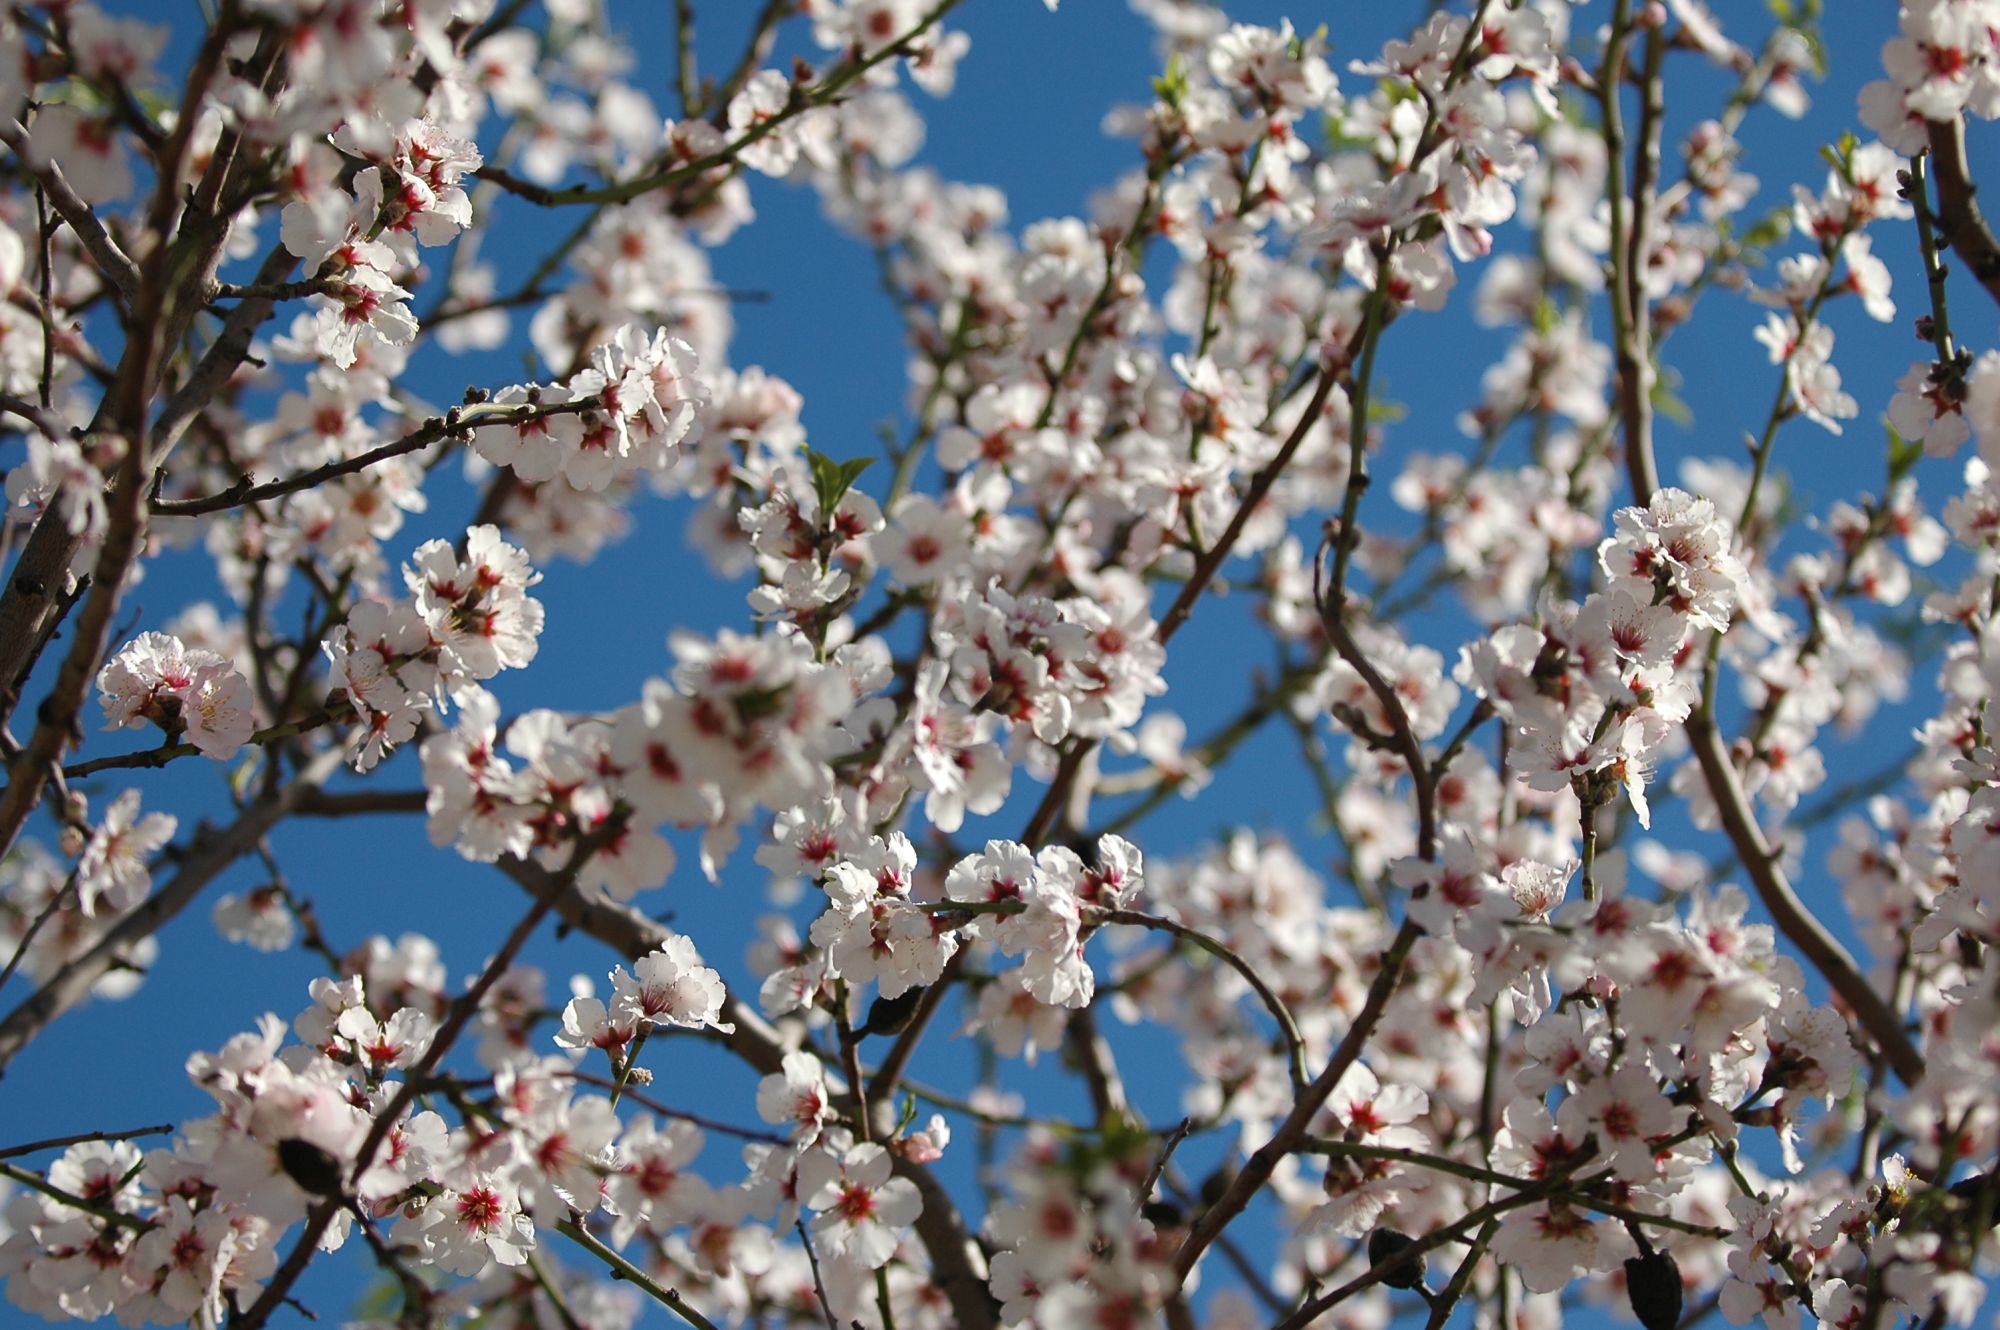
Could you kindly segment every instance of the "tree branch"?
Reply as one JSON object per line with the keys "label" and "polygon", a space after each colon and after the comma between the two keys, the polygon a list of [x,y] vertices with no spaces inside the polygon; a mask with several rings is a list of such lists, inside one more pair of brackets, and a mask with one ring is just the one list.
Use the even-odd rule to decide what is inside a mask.
{"label": "tree branch", "polygon": [[129,310],[138,298],[140,283],[139,269],[110,235],[92,207],[81,199],[68,181],[60,165],[53,160],[38,164],[39,155],[33,150],[28,129],[10,116],[0,116],[0,141],[6,144],[42,187],[51,204],[81,242],[99,273],[116,293],[120,305]]}
{"label": "tree branch", "polygon": [[1699,711],[1689,721],[1687,733],[1725,829],[1740,860],[1778,928],[1839,995],[1906,1085],[1914,1086],[1924,1077],[1925,1063],[1905,1027],[1902,1017],[1874,990],[1845,949],[1801,903],[1779,863],[1779,852],[1769,845],[1757,823],[1714,719]]}
{"label": "tree branch", "polygon": [[1966,157],[1962,116],[1946,122],[1927,121],[1930,149],[1939,195],[1937,217],[1941,233],[1980,284],[1996,301],[2000,301],[2000,244],[1977,203]]}
{"label": "tree branch", "polygon": [[79,1002],[104,975],[119,964],[130,947],[155,932],[180,913],[207,884],[239,858],[254,851],[260,839],[339,766],[342,750],[335,747],[314,757],[301,774],[278,793],[251,804],[232,825],[217,834],[197,840],[179,859],[179,869],[166,885],[119,920],[91,949],[62,968],[0,1023],[0,1073],[16,1054],[62,1013]]}

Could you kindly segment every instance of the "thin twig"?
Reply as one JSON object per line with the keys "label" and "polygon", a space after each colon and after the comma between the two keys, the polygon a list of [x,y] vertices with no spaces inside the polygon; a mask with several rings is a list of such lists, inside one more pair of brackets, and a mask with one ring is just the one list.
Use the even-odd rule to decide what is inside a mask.
{"label": "thin twig", "polygon": [[825,1287],[815,1246],[801,1216],[795,1223],[808,1260],[816,1295],[825,1317],[828,1330],[841,1330]]}
{"label": "thin twig", "polygon": [[116,292],[120,304],[129,309],[137,301],[140,283],[139,269],[108,233],[92,206],[80,198],[56,161],[46,159],[33,147],[28,129],[10,116],[0,116],[0,142],[4,142],[39,183],[52,205],[77,236],[99,272]]}
{"label": "thin twig", "polygon": [[97,1131],[35,1141],[25,1144],[0,1149],[0,1159],[10,1159],[50,1149],[65,1148],[73,1145],[96,1142],[126,1140],[142,1136],[168,1134],[176,1129],[172,1123],[162,1125],[115,1131]]}

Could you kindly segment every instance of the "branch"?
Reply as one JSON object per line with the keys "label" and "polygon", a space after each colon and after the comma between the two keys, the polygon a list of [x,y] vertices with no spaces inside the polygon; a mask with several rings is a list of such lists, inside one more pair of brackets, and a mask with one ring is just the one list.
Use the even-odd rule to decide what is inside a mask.
{"label": "branch", "polygon": [[1304,1303],[1291,1315],[1276,1323],[1270,1330],[1304,1330],[1329,1309],[1370,1288],[1414,1264],[1431,1251],[1455,1241],[1504,1213],[1537,1202],[1561,1185],[1562,1178],[1553,1177],[1528,1189],[1478,1208],[1455,1222],[1418,1238],[1389,1258],[1371,1265],[1368,1270],[1334,1289]]}
{"label": "branch", "polygon": [[1164,932],[1193,944],[1225,963],[1244,979],[1276,1020],[1288,1050],[1288,1062],[1295,1091],[1305,1090],[1308,1079],[1304,1041],[1293,1015],[1283,1000],[1242,956],[1216,938],[1178,921],[1136,910],[1119,909],[1101,912],[1103,922],[1135,926]]}
{"label": "branch", "polygon": [[[242,366],[256,332],[271,316],[276,302],[264,297],[251,297],[238,304],[224,320],[222,331],[209,346],[180,387],[170,395],[153,427],[156,447],[155,466],[161,463],[191,421]],[[255,278],[256,285],[270,285],[284,281],[299,261],[281,242],[268,251]]]}
{"label": "branch", "polygon": [[[1636,503],[1647,505],[1658,486],[1653,440],[1652,379],[1649,314],[1645,278],[1655,191],[1660,171],[1660,141],[1664,112],[1661,70],[1667,40],[1663,25],[1648,30],[1641,84],[1639,143],[1631,179],[1629,232],[1615,192],[1611,206],[1611,282],[1618,399],[1628,472]],[[1622,167],[1623,139],[1619,103],[1622,94],[1626,7],[1621,5],[1616,19],[1606,69],[1600,81],[1609,172],[1607,191],[1617,191]]]}
{"label": "branch", "polygon": [[1779,852],[1769,845],[1756,821],[1712,716],[1699,712],[1689,720],[1687,732],[1724,827],[1739,858],[1776,925],[1839,995],[1906,1085],[1915,1086],[1924,1076],[1925,1065],[1899,1014],[1871,987],[1849,954],[1800,901],[1779,862]]}
{"label": "branch", "polygon": [[170,1134],[177,1129],[171,1124],[159,1125],[119,1131],[97,1131],[35,1141],[26,1144],[0,1149],[0,1160],[13,1158],[50,1149],[62,1148],[85,1143],[127,1140],[141,1136]]}
{"label": "branch", "polygon": [[1173,1258],[1176,1271],[1183,1284],[1200,1256],[1264,1186],[1282,1158],[1300,1148],[1309,1138],[1312,1121],[1374,1032],[1402,978],[1409,954],[1423,930],[1413,922],[1405,921],[1384,957],[1365,1001],[1325,1069],[1295,1101],[1294,1106],[1271,1139],[1250,1156],[1221,1199],[1202,1215]]}
{"label": "branch", "polygon": [[1927,126],[1939,197],[1937,216],[1941,233],[1975,277],[1995,300],[2000,302],[2000,245],[1975,198],[1976,185],[1971,181],[1966,157],[1962,117],[1955,116],[1949,122],[1929,121]]}
{"label": "branch", "polygon": [[[984,1255],[964,1226],[949,1194],[929,1169],[895,1155],[894,1172],[915,1184],[924,1202],[915,1230],[932,1261],[931,1279],[947,1294],[959,1330],[997,1330],[998,1310],[987,1287]],[[667,928],[639,911],[586,893],[572,883],[553,886],[553,874],[530,861],[503,860],[499,867],[531,894],[553,890],[555,912],[566,926],[595,938],[633,962],[664,945],[671,935]],[[787,1048],[779,1032],[753,1007],[727,992],[718,1018],[735,1026],[733,1032],[705,1029],[701,1034],[722,1044],[761,1075],[780,1073]]]}
{"label": "branch", "polygon": [[622,182],[597,186],[581,184],[560,188],[543,187],[495,166],[480,167],[476,177],[543,207],[625,203],[666,187],[699,177],[714,169],[735,166],[741,150],[763,140],[806,111],[831,104],[845,88],[877,66],[905,53],[909,43],[921,36],[957,4],[959,0],[940,0],[907,33],[868,55],[836,66],[822,81],[810,87],[794,86],[788,103],[766,119],[757,122],[715,152],[680,163],[664,165]]}
{"label": "branch", "polygon": [[1390,718],[1393,745],[1406,764],[1414,786],[1418,818],[1418,856],[1428,861],[1435,857],[1437,838],[1434,767],[1427,762],[1398,694],[1362,650],[1346,623],[1346,606],[1326,599],[1321,605],[1321,620],[1338,653],[1360,676]]}
{"label": "branch", "polygon": [[410,433],[350,458],[317,467],[290,477],[257,485],[247,476],[225,490],[206,496],[182,500],[152,499],[151,512],[163,516],[195,516],[269,500],[316,487],[328,481],[367,470],[381,462],[416,452],[445,439],[460,436],[474,427],[489,425],[521,425],[563,414],[577,414],[596,405],[594,399],[548,405],[530,404],[498,406],[478,404],[452,408],[444,416],[431,418]]}
{"label": "branch", "polygon": [[0,116],[0,137],[43,188],[52,206],[76,235],[92,259],[97,270],[116,292],[121,305],[129,310],[138,297],[140,281],[138,268],[109,234],[91,206],[82,200],[67,180],[59,164],[52,160],[37,165],[41,155],[33,150],[28,129],[10,116]]}
{"label": "branch", "polygon": [[30,423],[43,435],[52,440],[75,438],[76,432],[72,426],[49,410],[11,394],[0,394],[0,410]]}
{"label": "branch", "polygon": [[[372,1165],[377,1152],[479,1009],[484,997],[491,991],[553,907],[558,889],[573,884],[579,871],[600,844],[607,841],[619,823],[607,822],[597,831],[577,841],[561,873],[548,875],[549,890],[541,892],[469,989],[456,1000],[419,1061],[411,1067],[393,1097],[374,1116],[370,1130],[358,1149],[347,1177],[350,1185],[359,1180]],[[252,1306],[230,1321],[230,1330],[260,1330],[316,1254],[323,1233],[348,1201],[337,1193],[314,1206],[285,1260]]]}
{"label": "branch", "polygon": [[589,1251],[611,1269],[613,1279],[632,1283],[697,1330],[717,1330],[713,1322],[689,1305],[679,1291],[664,1287],[616,1251],[598,1239],[574,1219],[566,1218],[556,1224],[556,1229]]}
{"label": "branch", "polygon": [[[178,742],[130,753],[111,755],[64,767],[63,774],[67,779],[78,779],[104,770],[121,769],[156,769],[180,758],[199,754],[203,751],[192,743]],[[248,745],[261,745],[280,739],[293,737],[351,717],[351,706],[341,697],[332,706],[296,720],[268,727],[253,734],[244,742]]]}
{"label": "branch", "polygon": [[51,1183],[35,1172],[0,1162],[0,1178],[6,1178],[48,1197],[52,1200],[109,1224],[144,1232],[153,1226],[140,1216],[119,1211],[107,1204],[77,1195]]}
{"label": "branch", "polygon": [[340,765],[341,750],[336,747],[316,756],[297,779],[277,793],[253,804],[224,832],[197,841],[180,857],[178,870],[166,886],[121,918],[90,950],[63,967],[0,1023],[0,1071],[46,1026],[89,993],[98,980],[115,967],[130,946],[149,936],[180,913],[209,882],[241,856],[252,853],[262,837]]}

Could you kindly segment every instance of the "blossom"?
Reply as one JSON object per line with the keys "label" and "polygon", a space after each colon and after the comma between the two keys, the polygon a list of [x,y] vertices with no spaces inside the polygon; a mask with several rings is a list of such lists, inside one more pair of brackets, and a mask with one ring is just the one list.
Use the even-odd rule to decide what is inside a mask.
{"label": "blossom", "polygon": [[647,1022],[694,1028],[712,1026],[728,1033],[735,1027],[717,1019],[726,998],[718,972],[701,964],[692,942],[684,936],[675,936],[636,963],[634,976],[620,968],[612,972],[616,1004],[635,1011]]}
{"label": "blossom", "polygon": [[811,1225],[816,1238],[836,1260],[849,1261],[865,1269],[878,1269],[889,1261],[906,1230],[914,1224],[924,1205],[915,1184],[904,1178],[891,1177],[892,1159],[880,1145],[864,1143],[852,1147],[840,1159],[824,1153],[809,1153],[801,1162],[799,1190],[808,1207],[819,1212]]}
{"label": "blossom", "polygon": [[1495,1258],[1518,1272],[1526,1289],[1543,1294],[1559,1290],[1579,1275],[1616,1268],[1633,1250],[1632,1244],[1618,1224],[1602,1220],[1560,1201],[1546,1201],[1509,1212],[1490,1244]]}
{"label": "blossom", "polygon": [[504,1266],[523,1266],[536,1243],[533,1222],[521,1208],[518,1194],[497,1178],[476,1175],[424,1202],[414,1214],[396,1222],[397,1239],[413,1241],[426,1260],[449,1272],[465,1276],[477,1275],[491,1262]]}
{"label": "blossom", "polygon": [[765,1122],[790,1125],[796,1142],[803,1144],[817,1139],[823,1126],[835,1116],[822,1064],[808,1052],[794,1051],[783,1056],[782,1071],[763,1077],[757,1091],[758,1114]]}
{"label": "blossom", "polygon": [[1744,573],[1741,564],[1731,551],[1731,533],[1711,502],[1670,486],[1657,491],[1646,508],[1622,508],[1615,517],[1618,534],[1599,545],[1598,558],[1605,575],[1615,583],[1631,583],[1635,594],[1650,602],[1656,591],[1667,596],[1666,604],[1686,615],[1692,626],[1725,631]]}
{"label": "blossom", "polygon": [[205,755],[224,760],[236,755],[255,729],[250,683],[216,652],[185,646],[179,639],[163,633],[145,633],[122,648],[100,672],[97,682],[109,729],[157,723],[171,735],[181,734]]}
{"label": "blossom", "polygon": [[541,578],[530,566],[524,551],[503,541],[497,528],[486,524],[468,530],[466,553],[461,559],[445,541],[429,541],[415,550],[404,575],[418,614],[431,633],[446,686],[462,680],[484,680],[507,668],[520,668],[533,661],[544,618],[542,603],[524,593]]}
{"label": "blossom", "polygon": [[139,904],[151,890],[151,876],[146,857],[170,841],[178,824],[174,815],[156,812],[139,816],[140,792],[131,788],[120,795],[108,808],[103,819],[86,843],[76,868],[76,882],[80,906],[85,915],[94,914],[100,902],[121,913]]}

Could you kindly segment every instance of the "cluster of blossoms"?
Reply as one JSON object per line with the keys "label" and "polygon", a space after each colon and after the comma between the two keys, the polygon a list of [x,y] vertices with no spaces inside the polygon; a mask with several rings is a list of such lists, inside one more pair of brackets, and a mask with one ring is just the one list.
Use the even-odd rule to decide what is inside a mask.
{"label": "cluster of blossoms", "polygon": [[539,579],[523,551],[502,541],[497,527],[485,526],[470,529],[462,556],[442,540],[420,545],[403,571],[408,598],[363,601],[324,644],[332,687],[344,694],[359,722],[349,746],[355,768],[368,771],[395,746],[410,740],[436,701],[458,696],[474,707],[483,692],[476,685],[509,668],[521,668],[533,661],[544,620],[543,605],[525,592]]}
{"label": "cluster of blossoms", "polygon": [[185,734],[187,741],[208,756],[223,761],[235,756],[254,730],[255,712],[250,683],[236,667],[214,651],[188,645],[172,635],[148,631],[121,649],[104,668],[97,680],[108,729],[140,727],[151,721],[172,736]]}
{"label": "cluster of blossoms", "polygon": [[[924,165],[921,98],[949,96],[972,43],[931,0],[766,4],[725,61],[675,6],[670,81],[587,0],[249,0],[218,6],[175,100],[163,27],[53,0],[0,13],[0,124],[21,184],[0,198],[0,420],[14,438],[0,607],[0,980],[35,987],[0,1011],[0,1068],[84,997],[130,994],[161,950],[152,934],[245,856],[265,870],[207,909],[230,942],[315,963],[309,1003],[186,1063],[216,1111],[172,1129],[1,1146],[0,1280],[35,1315],[264,1329],[315,1251],[362,1247],[392,1279],[404,1321],[627,1330],[647,1295],[697,1323],[969,1330],[1390,1323],[1415,1289],[1435,1325],[1469,1299],[1485,1323],[1547,1330],[1580,1292],[1664,1330],[1699,1296],[1740,1324],[1972,1324],[2000,1233],[2000,714],[2000,352],[1959,342],[1943,294],[2000,295],[2000,243],[1971,204],[1963,118],[2000,116],[2000,10],[1989,0],[1906,0],[1850,133],[1760,221],[1751,116],[1801,117],[1832,43],[1818,3],[1787,3],[1753,49],[1697,0],[1578,10],[1567,0],[1449,4],[1336,69],[1351,34],[1240,23],[1197,0],[1130,0],[1160,42],[1152,98],[1108,115],[1132,163],[1076,215],[1013,221],[1005,194]],[[802,186],[871,256],[906,336],[908,399],[875,470],[809,444],[803,395],[775,371],[732,361],[731,272],[773,182]],[[431,844],[512,878],[530,897],[514,934],[455,991],[430,938],[334,939],[278,823],[295,814],[422,814]],[[709,614],[656,546],[637,575],[607,552],[660,500],[745,622],[686,628],[588,707],[552,695],[537,586],[601,555],[623,619],[663,598],[678,623]],[[1675,332],[1731,301],[1764,398],[1743,462],[1655,444],[1680,410]],[[1390,388],[1455,382],[1425,332],[1456,300],[1494,352],[1422,453]],[[1795,419],[1848,458],[1881,413],[1890,429],[1878,492],[1840,500],[1782,480]],[[206,551],[222,595],[124,643],[119,609],[165,549]],[[608,990],[521,959],[548,918],[617,952]],[[200,755],[228,762],[228,802],[85,783]],[[1157,810],[1207,787],[1263,823],[1197,849]],[[661,902],[692,856],[757,936],[740,965],[701,906]],[[1256,636],[1272,648],[1240,710],[1185,661]],[[1885,773],[1822,793],[1853,735],[1903,728],[1915,742]],[[157,726],[165,743],[68,762],[94,677],[109,730]],[[581,210],[531,266],[496,245],[528,207]],[[1900,309],[1917,319],[1922,358],[1855,356]],[[1826,868],[1852,926],[1816,891],[1813,825],[1847,811]],[[476,376],[520,351],[500,382],[428,401],[445,355]],[[1301,759],[1233,757],[1289,721]],[[1667,72],[1700,60],[1729,85],[1704,95]],[[1718,393],[1699,428],[1734,438]],[[949,1034],[973,1053],[916,1063]],[[1311,798],[1316,826],[1274,830]]]}
{"label": "cluster of blossoms", "polygon": [[541,483],[559,475],[576,491],[595,492],[640,472],[659,474],[671,469],[696,426],[707,392],[695,375],[694,349],[662,328],[647,337],[629,324],[615,336],[592,349],[589,366],[556,388],[511,387],[493,397],[495,405],[529,404],[535,408],[521,422],[486,425],[473,431],[473,444],[483,458],[511,469],[522,482]]}

